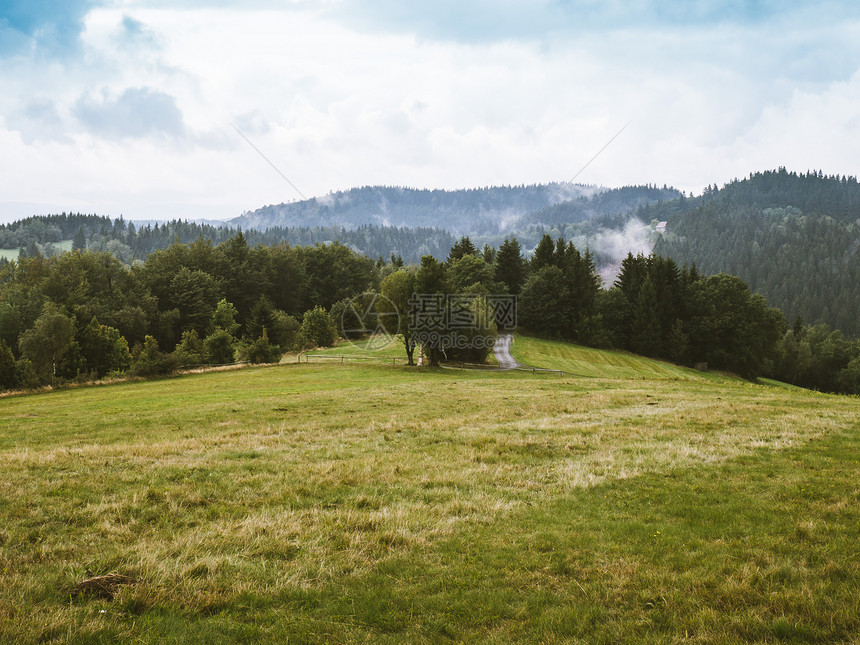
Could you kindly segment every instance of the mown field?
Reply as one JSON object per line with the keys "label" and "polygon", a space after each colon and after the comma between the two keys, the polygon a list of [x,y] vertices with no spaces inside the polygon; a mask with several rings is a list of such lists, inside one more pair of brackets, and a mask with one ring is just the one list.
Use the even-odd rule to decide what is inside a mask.
{"label": "mown field", "polygon": [[558,341],[545,340],[527,336],[516,335],[511,350],[512,355],[519,362],[544,368],[561,370],[570,375],[592,378],[655,379],[703,380],[716,380],[720,381],[734,378],[729,375],[698,371],[666,362],[643,357],[619,350],[604,350],[580,346]]}
{"label": "mown field", "polygon": [[[0,258],[4,258],[10,261],[17,260],[20,252],[20,248],[15,248],[11,249],[0,249]],[[73,240],[69,239],[54,243],[54,247],[59,251],[71,251]]]}
{"label": "mown field", "polygon": [[[852,642],[860,637],[860,399],[762,386],[710,375],[661,375],[654,364],[636,378],[567,376],[421,369],[372,363],[318,364],[311,362],[196,375],[0,399],[0,642],[271,642],[275,643],[516,642]],[[128,581],[103,595],[74,593],[80,581],[114,572]],[[539,364],[540,356],[518,337],[514,353],[524,362]],[[582,352],[558,348],[556,361],[579,360]]]}

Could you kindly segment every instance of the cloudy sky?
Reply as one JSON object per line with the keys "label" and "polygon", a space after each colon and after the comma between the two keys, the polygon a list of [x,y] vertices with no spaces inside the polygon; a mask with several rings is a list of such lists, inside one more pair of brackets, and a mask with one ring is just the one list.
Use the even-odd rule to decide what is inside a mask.
{"label": "cloudy sky", "polygon": [[860,171],[860,5],[855,2],[798,2],[790,0],[435,0],[212,0],[0,0],[0,220],[70,210],[133,218],[227,218],[258,207],[356,186],[377,184],[449,188],[568,180],[626,124],[630,124],[576,181],[607,186],[656,182],[699,193],[704,186],[779,166],[855,175]]}

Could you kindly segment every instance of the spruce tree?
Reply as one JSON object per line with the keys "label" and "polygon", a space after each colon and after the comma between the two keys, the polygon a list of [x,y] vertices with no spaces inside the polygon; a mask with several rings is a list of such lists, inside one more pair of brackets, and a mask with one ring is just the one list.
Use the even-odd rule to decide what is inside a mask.
{"label": "spruce tree", "polygon": [[496,281],[504,285],[509,294],[519,294],[524,279],[525,265],[521,252],[520,244],[516,238],[510,239],[506,238],[496,254],[495,271],[494,277]]}
{"label": "spruce tree", "polygon": [[82,227],[78,227],[76,230],[73,238],[72,249],[73,252],[78,251],[82,251],[86,250],[86,240],[85,233]]}

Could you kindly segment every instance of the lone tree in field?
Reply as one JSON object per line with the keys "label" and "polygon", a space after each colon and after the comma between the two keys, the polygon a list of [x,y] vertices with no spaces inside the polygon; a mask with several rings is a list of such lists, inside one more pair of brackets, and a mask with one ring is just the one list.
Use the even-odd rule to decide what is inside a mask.
{"label": "lone tree in field", "polygon": [[78,227],[75,232],[73,239],[72,247],[72,251],[82,251],[86,250],[86,238],[85,233],[82,227]]}

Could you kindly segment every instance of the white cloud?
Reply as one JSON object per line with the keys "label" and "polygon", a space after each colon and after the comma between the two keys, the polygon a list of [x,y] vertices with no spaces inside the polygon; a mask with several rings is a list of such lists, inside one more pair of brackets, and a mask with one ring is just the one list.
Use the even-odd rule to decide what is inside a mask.
{"label": "white cloud", "polygon": [[[381,30],[357,27],[349,3],[296,3],[282,10],[279,3],[259,2],[250,9],[212,8],[118,1],[87,16],[79,56],[50,61],[22,55],[6,59],[0,75],[7,90],[0,98],[0,170],[8,178],[1,201],[39,203],[133,217],[232,216],[257,206],[296,198],[296,193],[229,126],[233,122],[307,196],[367,184],[450,187],[566,181],[631,118],[632,124],[577,180],[609,186],[649,182],[691,189],[780,165],[858,175],[856,149],[860,30],[856,21],[815,21],[798,12],[762,19],[706,24],[712,4],[692,16],[668,19],[650,2],[636,9],[647,25],[608,26],[619,7],[590,7],[592,29],[583,29],[554,2],[542,2],[518,28],[522,3],[498,4],[501,23],[479,34],[436,37],[440,22],[411,5]],[[482,15],[481,4],[463,4],[474,20]],[[0,206],[0,217],[9,217],[14,208]]]}
{"label": "white cloud", "polygon": [[110,96],[103,91],[99,97],[81,96],[75,104],[73,112],[78,121],[86,127],[88,131],[107,138],[125,139],[151,136],[180,137],[184,136],[185,128],[181,111],[177,108],[175,98],[152,88],[136,87],[126,89],[116,97]]}

